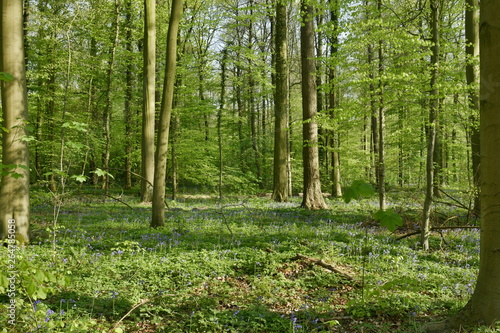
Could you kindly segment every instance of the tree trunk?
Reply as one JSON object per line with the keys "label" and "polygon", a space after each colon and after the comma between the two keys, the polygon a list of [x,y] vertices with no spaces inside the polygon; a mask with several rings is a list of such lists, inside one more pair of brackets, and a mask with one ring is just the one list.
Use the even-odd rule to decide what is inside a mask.
{"label": "tree trunk", "polygon": [[432,51],[430,67],[431,67],[430,100],[429,119],[427,133],[427,146],[426,169],[426,194],[425,198],[421,224],[421,245],[424,250],[429,250],[429,236],[431,224],[430,217],[432,208],[434,180],[434,154],[437,132],[437,114],[439,106],[439,92],[438,88],[439,60],[439,0],[433,0],[430,2],[431,12]]}
{"label": "tree trunk", "polygon": [[228,55],[228,51],[227,48],[224,48],[221,63],[221,89],[219,107],[217,114],[217,129],[218,141],[219,163],[219,178],[218,182],[219,192],[219,199],[223,199],[223,149],[222,126],[222,116],[225,105],[226,76],[226,67]]}
{"label": "tree trunk", "polygon": [[[340,167],[339,144],[336,131],[330,130],[328,135],[329,137],[329,147],[331,151],[331,156],[330,160],[331,166],[332,196],[335,197],[341,197],[342,195]],[[334,30],[332,38],[330,42],[330,57],[335,60],[338,49],[339,39],[338,41],[339,7],[339,0],[330,0],[331,11],[330,13],[332,22],[334,26]],[[329,107],[330,111],[329,113],[330,119],[334,120],[336,115],[337,99],[336,74],[335,61],[334,64],[330,66],[329,73],[330,90],[329,95]]]}
{"label": "tree trunk", "polygon": [[7,130],[2,133],[2,164],[6,166],[12,165],[12,168],[4,168],[2,178],[0,192],[0,208],[1,230],[0,239],[8,238],[9,244],[15,245],[14,239],[18,240],[22,245],[30,242],[29,205],[29,162],[28,143],[22,139],[27,133],[26,126],[28,119],[28,112],[23,34],[23,3],[18,0],[1,0],[0,5],[0,35],[1,39],[0,54],[0,70],[13,76],[13,79],[8,82],[1,82],[1,93],[3,117],[3,127]]}
{"label": "tree trunk", "polygon": [[466,36],[466,46],[465,48],[467,57],[466,68],[466,77],[468,88],[468,99],[469,107],[471,112],[469,129],[470,133],[473,183],[475,190],[474,211],[479,217],[480,213],[479,191],[480,183],[480,135],[478,126],[479,120],[479,94],[478,90],[479,82],[479,70],[477,61],[479,56],[479,7],[478,0],[466,0],[465,22]]}
{"label": "tree trunk", "polygon": [[500,51],[500,35],[496,28],[500,23],[500,3],[496,0],[482,0],[480,4],[481,17],[480,56],[481,73],[487,73],[481,81],[480,105],[481,177],[481,223],[480,262],[479,273],[474,293],[466,306],[453,317],[444,321],[425,325],[424,329],[428,332],[450,332],[466,325],[474,325],[478,324],[491,325],[500,319],[500,252],[499,248],[500,230],[500,206],[498,205],[500,194],[500,155],[498,151],[498,142],[500,142],[500,92],[496,87],[500,81],[500,59],[498,55]]}
{"label": "tree trunk", "polygon": [[287,37],[287,4],[280,0],[276,4],[276,29],[275,42],[276,46],[275,55],[276,53],[275,67],[276,75],[275,80],[276,84],[275,89],[275,118],[274,141],[274,175],[272,201],[280,202],[284,202],[288,201],[288,175],[287,171],[288,133],[288,92]]}
{"label": "tree trunk", "polygon": [[[128,59],[125,76],[126,77],[125,100],[124,107],[125,137],[125,145],[126,143],[125,152],[125,189],[131,189],[132,185],[132,180],[131,176],[132,166],[133,136],[133,118],[131,110],[131,104],[133,96],[133,79],[132,75],[133,67],[131,59]],[[131,16],[132,16],[131,0],[127,0],[126,5],[126,23],[127,27],[126,36],[126,49],[129,54],[132,54],[132,20]]]}
{"label": "tree trunk", "polygon": [[316,88],[314,44],[314,31],[313,8],[304,0],[301,3],[302,24],[301,29],[301,56],[302,78],[302,98],[303,120],[303,196],[302,207],[308,209],[327,209],[322,193],[319,168],[318,139],[318,127],[314,118],[317,112],[317,99]]}
{"label": "tree trunk", "polygon": [[158,133],[157,147],[155,157],[155,165],[153,191],[152,214],[151,227],[156,228],[164,225],[165,191],[166,169],[168,147],[169,129],[171,114],[172,110],[176,65],[177,43],[179,24],[182,14],[183,0],[173,0],[170,19],[167,36],[166,55],[166,62],[163,91]]}
{"label": "tree trunk", "polygon": [[369,75],[370,83],[369,87],[370,95],[370,101],[371,121],[370,126],[371,132],[371,152],[370,156],[371,162],[372,174],[375,178],[374,180],[376,185],[380,186],[378,165],[379,147],[379,137],[378,132],[379,128],[378,123],[378,115],[375,91],[374,75],[372,66],[373,62],[373,46],[369,43],[367,51],[368,55]]}
{"label": "tree trunk", "polygon": [[156,0],[144,0],[144,7],[145,16],[144,33],[143,68],[143,101],[142,124],[141,163],[141,173],[143,178],[141,181],[141,202],[151,202],[153,194],[154,168],[154,137],[155,115],[155,90],[156,60]]}
{"label": "tree trunk", "polygon": [[[378,59],[379,90],[378,94],[379,99],[378,104],[378,135],[379,149],[377,159],[377,172],[379,199],[379,206],[380,210],[386,210],[386,195],[385,172],[385,117],[384,94],[384,86],[383,77],[385,68],[384,67],[384,49],[383,51],[384,44],[382,40],[379,40]],[[379,19],[382,20],[382,0],[378,0],[377,4],[377,8]]]}
{"label": "tree trunk", "polygon": [[110,59],[108,64],[107,77],[106,102],[103,117],[104,139],[105,147],[104,145],[103,160],[103,169],[107,172],[104,176],[102,188],[107,192],[109,188],[109,184],[110,180],[109,173],[110,151],[111,147],[111,125],[112,103],[111,99],[113,78],[114,74],[114,69],[116,57],[116,52],[118,44],[119,32],[119,19],[120,15],[119,10],[119,4],[118,0],[115,0],[114,6],[115,8],[115,20],[113,24],[114,31],[113,32],[112,46],[110,50]]}

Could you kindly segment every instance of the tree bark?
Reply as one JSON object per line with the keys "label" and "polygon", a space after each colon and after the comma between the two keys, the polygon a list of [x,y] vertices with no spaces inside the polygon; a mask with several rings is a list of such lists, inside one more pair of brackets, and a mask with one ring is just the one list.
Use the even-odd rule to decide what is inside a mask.
{"label": "tree bark", "polygon": [[158,131],[157,147],[155,157],[155,167],[153,189],[152,214],[151,227],[156,228],[164,225],[165,193],[166,168],[168,147],[169,129],[170,121],[172,110],[175,79],[177,51],[177,40],[180,20],[182,15],[183,0],[173,0],[167,36],[166,57],[166,63],[163,92]]}
{"label": "tree bark", "polygon": [[[329,138],[329,147],[331,151],[331,156],[330,160],[331,166],[332,196],[337,197],[341,197],[342,195],[340,166],[339,145],[337,133],[333,130],[330,130],[328,134]],[[331,5],[330,13],[332,24],[334,25],[334,29],[332,39],[330,42],[330,57],[335,59],[338,51],[338,45],[339,41],[338,36],[339,12],[339,0],[330,0],[330,7]],[[330,84],[329,101],[329,108],[330,110],[329,115],[331,120],[334,121],[336,116],[337,100],[336,73],[335,63],[329,67],[329,80]]]}
{"label": "tree bark", "polygon": [[110,59],[108,64],[107,77],[106,102],[103,117],[104,139],[105,147],[104,145],[103,160],[103,169],[107,172],[104,176],[102,188],[107,192],[109,188],[110,177],[109,174],[109,168],[111,144],[111,126],[112,104],[111,97],[115,63],[116,59],[116,52],[118,44],[119,34],[119,20],[120,16],[119,7],[120,5],[118,0],[115,0],[114,4],[115,12],[115,20],[113,24],[113,34],[112,45],[110,51]]}
{"label": "tree bark", "polygon": [[0,5],[0,34],[1,38],[0,55],[0,71],[13,75],[13,80],[6,82],[1,82],[1,93],[3,117],[3,127],[7,130],[2,133],[2,162],[3,166],[0,193],[0,208],[1,230],[0,239],[9,239],[9,245],[15,245],[14,238],[22,244],[26,244],[30,242],[29,205],[29,160],[28,143],[22,139],[27,133],[26,125],[28,120],[28,112],[23,34],[23,2],[18,0],[1,0]]}
{"label": "tree bark", "polygon": [[[132,74],[133,70],[131,59],[128,59],[125,76],[126,80],[124,111],[125,133],[125,145],[126,143],[125,152],[125,189],[131,189],[132,185],[132,180],[131,176],[132,166],[133,136],[133,118],[131,110],[131,104],[133,96],[133,78]],[[127,27],[126,34],[126,49],[129,54],[132,54],[132,28],[131,24],[132,20],[132,4],[131,0],[127,0],[126,5],[126,23]]]}
{"label": "tree bark", "polygon": [[226,69],[228,54],[227,46],[223,51],[223,55],[221,61],[221,90],[220,95],[219,108],[217,114],[217,130],[218,142],[219,164],[219,177],[218,181],[219,199],[223,198],[223,146],[222,127],[222,119],[223,111],[225,107],[226,77]]}
{"label": "tree bark", "polygon": [[275,118],[274,141],[274,175],[272,201],[280,202],[284,202],[288,201],[288,175],[287,171],[288,135],[288,92],[287,37],[287,4],[280,0],[276,4],[276,31],[275,40],[276,48],[275,52],[276,56],[275,65],[276,76],[275,80],[276,84],[275,89]]}
{"label": "tree bark", "polygon": [[301,13],[302,19],[301,34],[301,56],[302,78],[302,97],[303,119],[303,199],[301,207],[308,209],[326,209],[327,207],[322,194],[319,167],[318,138],[318,127],[314,118],[317,112],[316,78],[314,73],[316,69],[315,63],[314,46],[314,34],[313,7],[303,0],[301,4]]}
{"label": "tree bark", "polygon": [[480,178],[480,135],[478,126],[479,120],[479,93],[478,89],[479,83],[479,70],[477,60],[479,56],[479,7],[478,0],[466,0],[465,20],[466,38],[466,45],[465,49],[467,57],[466,70],[466,77],[468,88],[468,102],[471,113],[470,120],[470,132],[473,182],[475,189],[474,212],[480,216],[480,202],[479,198]]}
{"label": "tree bark", "polygon": [[156,53],[156,0],[144,0],[144,6],[145,17],[144,32],[143,69],[143,100],[141,157],[142,160],[141,171],[143,179],[141,181],[141,202],[152,202],[153,190],[151,185],[154,181],[154,137],[155,115],[155,97]]}
{"label": "tree bark", "polygon": [[498,199],[500,195],[500,156],[498,152],[498,142],[500,142],[500,92],[498,88],[500,80],[500,59],[498,55],[500,51],[500,34],[497,28],[500,23],[500,3],[496,0],[481,0],[480,5],[481,16],[480,23],[480,72],[485,73],[482,77],[480,91],[480,110],[481,190],[480,194],[481,210],[480,266],[477,282],[474,293],[466,306],[453,317],[441,322],[428,324],[423,327],[428,332],[450,332],[466,325],[474,325],[478,324],[491,325],[500,319],[500,251],[499,247],[500,231],[500,208]]}
{"label": "tree bark", "polygon": [[431,223],[430,218],[433,200],[434,174],[434,153],[436,141],[437,129],[437,116],[439,105],[439,90],[438,86],[439,64],[440,41],[439,30],[439,4],[440,0],[433,0],[430,2],[431,10],[432,53],[430,67],[431,65],[430,101],[429,118],[427,134],[427,147],[426,170],[426,194],[425,198],[421,224],[421,245],[424,251],[429,249],[429,238]]}

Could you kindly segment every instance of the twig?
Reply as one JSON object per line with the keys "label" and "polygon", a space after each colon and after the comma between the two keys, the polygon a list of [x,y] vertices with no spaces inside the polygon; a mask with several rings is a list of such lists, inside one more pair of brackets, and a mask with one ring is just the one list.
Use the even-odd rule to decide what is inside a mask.
{"label": "twig", "polygon": [[[447,227],[432,227],[431,226],[430,231],[434,231],[452,229],[480,229],[480,226],[451,226]],[[396,241],[421,233],[420,229],[419,231],[414,231],[396,238]]]}
{"label": "twig", "polygon": [[224,214],[223,209],[222,211],[222,208],[220,212],[217,212],[222,216],[223,220],[223,221],[231,235],[231,236],[234,240],[234,235],[228,223]]}
{"label": "twig", "polygon": [[112,195],[106,194],[104,193],[103,195],[119,202],[125,205],[133,210],[134,210],[134,208],[122,200],[116,197],[110,196]]}
{"label": "twig", "polygon": [[121,319],[116,322],[112,329],[109,330],[109,333],[113,332],[124,319],[128,316],[137,308],[158,298],[169,296],[174,297],[172,296],[176,296],[172,294],[167,294],[163,295],[159,295],[152,298],[143,300],[140,302],[134,305]]}
{"label": "twig", "polygon": [[[468,207],[456,199],[454,198],[443,190],[441,189],[438,190],[441,192],[450,199],[457,203],[457,206],[462,208],[466,210],[469,210],[469,207]],[[441,202],[444,203],[446,202]]]}
{"label": "twig", "polygon": [[325,262],[321,259],[312,258],[301,254],[297,253],[295,257],[292,258],[292,260],[296,260],[301,259],[311,261],[312,263],[324,268],[341,275],[345,277],[346,279],[350,280],[354,280],[354,277],[349,274],[338,269],[332,265]]}

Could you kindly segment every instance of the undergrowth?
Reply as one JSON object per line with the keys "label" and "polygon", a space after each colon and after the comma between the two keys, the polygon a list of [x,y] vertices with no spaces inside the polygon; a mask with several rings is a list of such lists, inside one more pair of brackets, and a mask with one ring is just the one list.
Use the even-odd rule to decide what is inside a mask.
{"label": "undergrowth", "polygon": [[[373,222],[371,214],[376,204],[373,200],[362,200],[346,204],[336,199],[329,200],[330,210],[308,211],[299,209],[300,199],[295,197],[288,203],[273,203],[267,198],[199,199],[195,197],[169,202],[164,228],[149,229],[151,207],[140,204],[137,198],[125,195],[121,198],[130,208],[115,200],[82,192],[67,198],[61,209],[54,245],[51,228],[52,205],[41,199],[32,208],[34,240],[30,246],[17,249],[16,304],[15,325],[9,325],[8,308],[12,299],[6,292],[0,296],[0,327],[6,332],[420,332],[421,324],[450,314],[460,309],[471,296],[478,268],[479,250],[479,232],[474,229],[449,229],[432,235],[430,252],[419,251],[418,237],[397,238],[412,230],[418,223],[419,207],[407,203],[393,208],[404,218],[404,226],[393,233]],[[451,206],[442,206],[441,212],[461,218],[467,213]],[[318,264],[319,260],[336,268],[337,273]],[[31,276],[38,276],[37,287],[33,290]],[[11,271],[3,260],[0,265],[3,272]],[[478,332],[494,332],[495,328],[480,328]],[[7,258],[7,248],[1,248],[1,255]]]}

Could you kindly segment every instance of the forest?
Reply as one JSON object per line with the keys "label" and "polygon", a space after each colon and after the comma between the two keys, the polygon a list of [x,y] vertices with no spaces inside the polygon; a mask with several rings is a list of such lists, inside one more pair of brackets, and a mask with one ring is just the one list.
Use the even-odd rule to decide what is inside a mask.
{"label": "forest", "polygon": [[77,0],[0,0],[0,37],[1,127],[0,240],[0,332],[500,332],[500,175],[499,132],[500,32],[500,4],[493,0]]}

